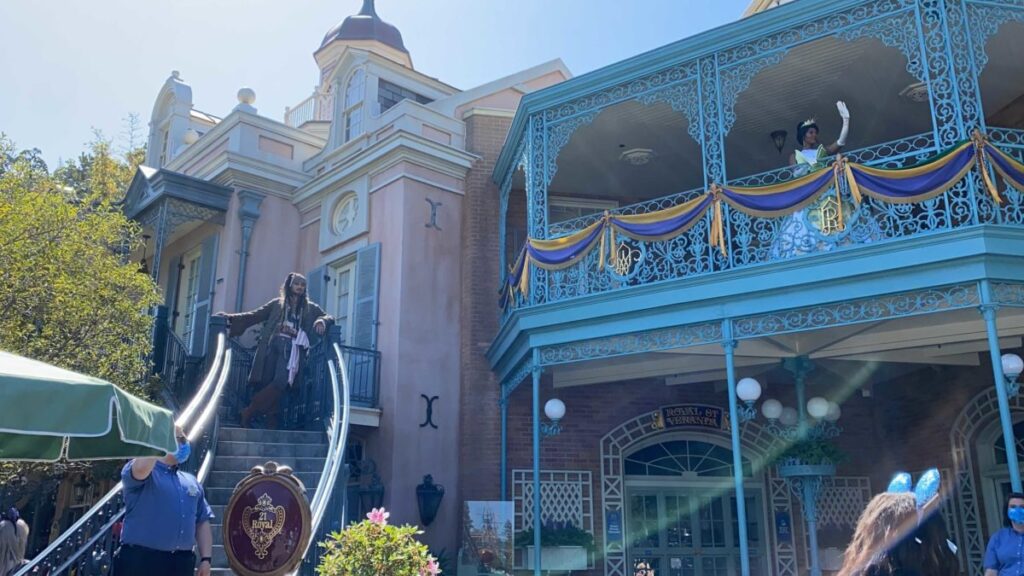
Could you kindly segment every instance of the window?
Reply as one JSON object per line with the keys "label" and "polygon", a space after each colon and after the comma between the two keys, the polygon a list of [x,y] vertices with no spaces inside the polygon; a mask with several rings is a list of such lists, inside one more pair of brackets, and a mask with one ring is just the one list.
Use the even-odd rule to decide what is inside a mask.
{"label": "window", "polygon": [[331,279],[328,286],[327,312],[334,316],[336,325],[340,327],[342,343],[347,344],[351,342],[352,319],[354,302],[355,259],[350,259],[331,266],[329,275]]}
{"label": "window", "polygon": [[365,74],[364,70],[360,69],[355,71],[350,79],[345,93],[343,121],[344,121],[344,141],[347,142],[363,133],[362,120],[362,107],[363,97],[365,90]]}
{"label": "window", "polygon": [[378,82],[378,101],[380,112],[384,112],[405,99],[409,99],[422,104],[428,104],[433,100],[392,83],[382,79]]}
{"label": "window", "polygon": [[561,222],[590,215],[602,213],[606,210],[618,208],[618,202],[581,198],[572,198],[552,196],[549,200],[549,223]]}
{"label": "window", "polygon": [[175,310],[183,320],[179,325],[176,321],[174,327],[176,332],[183,342],[188,343],[193,329],[193,318],[198,294],[200,270],[200,264],[202,252],[201,247],[196,247],[183,256],[181,262],[181,285],[184,289],[179,291],[178,299],[175,305]]}
{"label": "window", "polygon": [[359,208],[358,201],[358,196],[353,192],[349,192],[338,201],[332,214],[331,224],[332,230],[336,235],[344,235],[355,223]]}
{"label": "window", "polygon": [[161,140],[159,161],[159,165],[162,166],[166,163],[168,154],[169,138],[169,130],[165,129],[166,130],[162,130]]}

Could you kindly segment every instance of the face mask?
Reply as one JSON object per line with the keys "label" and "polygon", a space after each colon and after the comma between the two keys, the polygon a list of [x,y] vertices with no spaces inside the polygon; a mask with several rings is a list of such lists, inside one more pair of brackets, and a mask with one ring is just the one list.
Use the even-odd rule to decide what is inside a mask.
{"label": "face mask", "polygon": [[174,455],[176,460],[179,465],[185,463],[188,459],[190,455],[191,451],[190,443],[187,440],[179,445],[177,450]]}
{"label": "face mask", "polygon": [[1009,519],[1013,522],[1019,524],[1024,524],[1024,508],[1018,507],[1010,507],[1007,514]]}

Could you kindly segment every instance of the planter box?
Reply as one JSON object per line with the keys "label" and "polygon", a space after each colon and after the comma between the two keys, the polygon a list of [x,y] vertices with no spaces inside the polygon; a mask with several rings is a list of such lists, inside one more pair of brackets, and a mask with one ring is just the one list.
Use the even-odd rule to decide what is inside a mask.
{"label": "planter box", "polygon": [[[560,547],[542,547],[541,558],[541,570],[546,571],[584,571],[588,569],[588,553],[586,548],[578,546],[564,546]],[[524,568],[532,569],[534,565],[534,547],[528,545],[525,549],[524,560],[525,564]]]}
{"label": "planter box", "polygon": [[824,464],[816,465],[792,463],[778,466],[778,475],[783,478],[806,477],[830,477],[835,475],[836,467],[832,464]]}

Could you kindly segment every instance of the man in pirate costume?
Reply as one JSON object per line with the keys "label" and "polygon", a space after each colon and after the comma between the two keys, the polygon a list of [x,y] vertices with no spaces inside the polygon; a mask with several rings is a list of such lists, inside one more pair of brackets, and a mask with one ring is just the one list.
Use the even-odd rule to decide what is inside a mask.
{"label": "man in pirate costume", "polygon": [[234,314],[220,314],[228,319],[229,335],[234,336],[240,335],[251,326],[262,322],[262,328],[248,381],[258,388],[250,403],[240,414],[242,427],[249,427],[252,419],[263,415],[267,415],[267,427],[277,429],[280,409],[280,400],[286,390],[294,385],[301,376],[306,352],[310,346],[310,334],[323,335],[334,319],[306,297],[307,280],[300,273],[290,273],[283,285],[279,296],[253,311]]}

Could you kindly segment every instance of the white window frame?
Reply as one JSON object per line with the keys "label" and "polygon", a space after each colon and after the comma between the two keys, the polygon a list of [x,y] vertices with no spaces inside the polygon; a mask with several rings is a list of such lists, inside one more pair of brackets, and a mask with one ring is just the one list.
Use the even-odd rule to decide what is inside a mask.
{"label": "white window frame", "polygon": [[192,326],[194,319],[195,305],[197,301],[199,284],[202,273],[201,267],[202,261],[202,245],[198,245],[182,255],[181,260],[182,267],[180,271],[180,286],[176,308],[182,320],[180,326],[176,326],[178,335],[184,343],[188,343],[194,327]]}
{"label": "white window frame", "polygon": [[[343,142],[347,142],[363,134],[364,130],[363,106],[365,99],[367,74],[365,69],[357,68],[350,75],[345,85],[341,130],[342,130]],[[353,124],[354,119],[356,123],[353,131]],[[354,95],[353,89],[357,89]]]}
{"label": "white window frame", "polygon": [[[351,341],[353,324],[352,326],[355,302],[355,291],[356,257],[348,257],[328,265],[328,275],[330,279],[327,286],[326,302],[327,312],[335,318],[335,323],[342,328],[343,345]],[[338,297],[340,296],[338,282],[342,275],[346,270],[348,274],[348,296],[347,309],[343,314],[338,308]]]}

